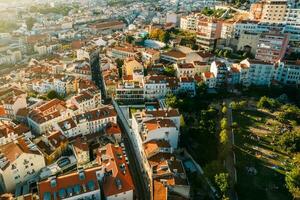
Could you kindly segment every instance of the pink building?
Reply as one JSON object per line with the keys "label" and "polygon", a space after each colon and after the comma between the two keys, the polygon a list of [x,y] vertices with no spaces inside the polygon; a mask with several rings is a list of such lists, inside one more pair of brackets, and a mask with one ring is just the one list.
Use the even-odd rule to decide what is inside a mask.
{"label": "pink building", "polygon": [[221,38],[222,22],[214,19],[209,19],[205,17],[198,19],[197,36],[196,41],[199,46],[205,49],[210,49],[214,47],[216,43],[217,39]]}
{"label": "pink building", "polygon": [[288,45],[288,40],[289,42],[288,36],[287,34],[275,33],[265,33],[260,36],[255,57],[256,59],[261,60],[265,62],[274,63],[282,59],[284,56],[286,52]]}

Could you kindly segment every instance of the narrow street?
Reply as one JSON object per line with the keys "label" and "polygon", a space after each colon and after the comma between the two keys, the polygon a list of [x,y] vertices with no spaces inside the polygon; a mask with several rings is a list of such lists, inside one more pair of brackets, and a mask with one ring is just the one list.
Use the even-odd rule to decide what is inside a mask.
{"label": "narrow street", "polygon": [[230,199],[234,200],[238,200],[238,197],[234,187],[236,183],[237,177],[235,165],[235,156],[233,148],[234,146],[234,134],[232,128],[232,109],[230,106],[231,99],[226,99],[226,103],[227,111],[226,116],[227,114],[228,127],[229,131],[228,133],[228,137],[230,149],[228,154],[225,160],[225,165],[230,177],[230,192],[229,190],[230,195]]}
{"label": "narrow street", "polygon": [[150,200],[150,193],[147,182],[145,180],[138,161],[136,157],[136,153],[133,144],[130,139],[129,136],[131,130],[123,113],[115,101],[113,101],[113,104],[118,114],[118,120],[122,133],[123,140],[126,150],[129,161],[129,167],[131,171],[132,177],[134,181],[135,185],[135,189],[136,199],[141,200]]}

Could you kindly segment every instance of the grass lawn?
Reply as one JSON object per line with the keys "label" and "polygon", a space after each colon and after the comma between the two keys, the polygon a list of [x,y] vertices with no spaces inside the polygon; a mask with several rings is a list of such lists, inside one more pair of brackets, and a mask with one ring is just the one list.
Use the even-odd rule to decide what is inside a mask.
{"label": "grass lawn", "polygon": [[[239,199],[248,200],[258,199],[267,200],[286,200],[293,199],[285,187],[284,170],[281,163],[285,160],[289,159],[285,152],[279,152],[279,150],[271,145],[272,137],[272,132],[276,127],[276,121],[273,115],[258,111],[242,111],[233,113],[233,120],[237,122],[239,129],[235,131],[236,159],[237,163],[236,166],[238,179],[236,189],[238,193]],[[249,168],[257,170],[255,175],[248,172]]]}

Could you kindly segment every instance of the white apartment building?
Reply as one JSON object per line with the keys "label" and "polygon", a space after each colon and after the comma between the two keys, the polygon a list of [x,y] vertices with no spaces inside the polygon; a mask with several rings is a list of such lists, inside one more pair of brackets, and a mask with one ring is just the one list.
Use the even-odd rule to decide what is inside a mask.
{"label": "white apartment building", "polygon": [[134,57],[136,56],[138,52],[134,48],[130,47],[113,47],[111,50],[111,56],[114,58],[124,59],[130,57]]}
{"label": "white apartment building", "polygon": [[12,51],[8,50],[7,52],[3,53],[0,54],[0,64],[14,64],[21,60],[22,59],[22,55],[21,51],[17,50],[16,51]]}
{"label": "white apartment building", "polygon": [[215,61],[211,63],[210,73],[211,72],[213,73],[216,80],[216,86],[218,87],[223,86],[227,83],[227,79],[228,71],[226,64],[222,62],[218,61]]}
{"label": "white apartment building", "polygon": [[90,198],[94,200],[101,200],[101,190],[99,182],[101,174],[100,166],[86,169],[80,169],[77,171],[68,174],[64,174],[56,177],[55,176],[51,177],[46,180],[42,181],[37,184],[38,188],[39,198],[45,200],[58,199],[75,200],[82,199],[86,199]]}
{"label": "white apartment building", "polygon": [[192,97],[196,95],[196,87],[194,79],[191,77],[180,77],[179,80],[180,80],[179,85],[179,91],[185,92],[186,93],[190,96]]}
{"label": "white apartment building", "polygon": [[106,200],[134,200],[134,193],[135,187],[132,178],[131,173],[128,166],[129,162],[124,148],[120,146],[111,144],[107,144],[105,147],[99,148],[97,152],[97,156],[96,160],[101,167],[100,180],[104,195]]}
{"label": "white apartment building", "polygon": [[135,102],[139,102],[144,101],[144,88],[142,84],[137,82],[124,81],[124,82],[117,85],[115,99],[118,101],[122,101],[131,102],[129,101]]}
{"label": "white apartment building", "polygon": [[216,79],[214,75],[214,73],[207,71],[208,72],[203,72],[202,75],[203,80],[205,84],[206,84],[208,88],[215,88],[216,86]]}
{"label": "white apartment building", "polygon": [[38,93],[43,94],[48,92],[52,90],[54,90],[54,84],[53,79],[46,79],[44,80],[32,81],[32,90]]}
{"label": "white apartment building", "polygon": [[0,146],[0,183],[5,192],[14,192],[16,185],[27,181],[36,176],[43,167],[45,167],[45,161],[43,155],[33,143],[29,139],[21,138],[16,141],[8,143],[4,145]]}
{"label": "white apartment building", "polygon": [[300,83],[300,63],[296,61],[288,61],[282,62],[284,61],[280,61],[274,65],[276,70],[275,69],[274,79],[280,83],[288,85],[299,85]]}
{"label": "white apartment building", "polygon": [[4,99],[1,100],[0,103],[3,107],[5,111],[5,114],[7,117],[12,119],[15,118],[17,113],[19,109],[26,108],[27,106],[27,94],[21,94],[16,96],[14,95],[8,96]]}
{"label": "white apartment building", "polygon": [[143,169],[150,186],[148,187],[152,187],[152,168],[149,162],[148,163],[148,158],[149,154],[147,154],[148,149],[144,149],[145,145],[152,141],[161,140],[165,141],[169,143],[171,148],[173,149],[177,148],[179,134],[180,120],[180,116],[177,110],[171,109],[168,110],[158,110],[138,112],[133,115],[132,122],[132,141],[134,145],[135,151],[139,153],[137,153],[137,158],[142,166],[139,166]]}
{"label": "white apartment building", "polygon": [[0,145],[4,145],[11,142],[23,137],[28,138],[28,139],[32,137],[31,131],[30,130],[26,125],[22,124],[17,125],[11,121],[0,121]]}
{"label": "white apartment building", "polygon": [[89,146],[88,143],[81,138],[79,137],[77,137],[75,141],[72,144],[72,149],[77,161],[77,165],[79,166],[88,163],[90,160]]}
{"label": "white apartment building", "polygon": [[91,87],[91,88],[86,89],[81,91],[78,95],[72,97],[71,100],[72,103],[79,108],[79,111],[82,112],[97,108],[97,107],[101,106],[101,95],[100,91]]}
{"label": "white apartment building", "polygon": [[[138,112],[134,114],[132,121],[132,128],[137,140],[137,145],[140,150],[142,149],[142,144],[149,141],[154,140],[165,140],[169,142],[172,148],[176,149],[178,144],[179,132],[180,123],[177,122],[179,117],[178,111],[174,110],[159,110],[155,111],[150,111]],[[160,115],[165,114],[165,117]]]}
{"label": "white apartment building", "polygon": [[241,63],[240,63],[243,67],[244,73],[240,75],[241,81],[241,83],[247,86],[252,85],[264,85],[268,86],[270,85],[272,80],[273,80],[273,76],[275,69],[273,64],[262,62],[264,61],[254,60],[246,60],[248,59],[241,61]]}
{"label": "white apartment building", "polygon": [[183,77],[193,77],[195,74],[196,73],[194,64],[192,63],[185,63],[179,64],[175,63],[174,66],[175,71],[176,69],[176,75],[178,78]]}
{"label": "white apartment building", "polygon": [[67,91],[68,87],[67,89],[68,86],[67,85],[69,84],[67,80],[58,79],[54,79],[54,89],[56,92],[62,96],[65,96],[67,94],[68,90]]}
{"label": "white apartment building", "polygon": [[117,124],[117,115],[115,111],[112,107],[106,106],[107,107],[103,107],[91,110],[71,117],[66,119],[64,119],[54,124],[55,129],[56,129],[62,132],[65,136],[69,138],[72,137],[79,135],[85,135],[98,132],[102,130],[106,127],[106,125],[112,122]]}
{"label": "white apartment building", "polygon": [[43,55],[52,53],[55,50],[61,47],[61,44],[47,44],[49,45],[45,44],[47,45],[43,44],[37,44],[35,45],[34,46],[34,51],[38,53],[39,55]]}
{"label": "white apartment building", "polygon": [[74,115],[74,111],[73,107],[71,108],[68,107],[65,102],[57,99],[53,99],[53,100],[46,102],[30,111],[30,112],[27,118],[28,122],[28,124],[34,134],[38,134],[39,135],[53,129],[53,125],[59,121],[67,117],[67,116],[71,116]]}
{"label": "white apartment building", "polygon": [[145,77],[144,82],[144,90],[145,94],[144,95],[145,99],[150,100],[164,98],[168,92],[167,85],[166,77],[161,75],[152,75],[154,76],[149,76]]}
{"label": "white apartment building", "polygon": [[180,51],[176,50],[172,50],[161,54],[161,59],[172,63],[184,63],[186,58],[186,54]]}
{"label": "white apartment building", "polygon": [[234,29],[234,34],[236,37],[240,37],[240,35],[244,32],[255,32],[260,33],[265,32],[269,30],[268,27],[264,27],[260,25],[259,25],[257,21],[247,21],[243,20],[245,21],[240,21],[236,23],[235,22]]}
{"label": "white apartment building", "polygon": [[199,17],[196,15],[189,15],[187,16],[181,17],[180,22],[180,28],[184,30],[188,30],[195,31],[197,30],[198,20]]}

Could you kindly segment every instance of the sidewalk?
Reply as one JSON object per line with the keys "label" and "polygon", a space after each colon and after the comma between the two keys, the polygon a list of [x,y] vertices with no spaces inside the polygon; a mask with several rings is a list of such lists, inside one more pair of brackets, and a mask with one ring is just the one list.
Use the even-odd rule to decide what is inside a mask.
{"label": "sidewalk", "polygon": [[232,109],[230,106],[231,99],[226,99],[226,101],[227,113],[226,113],[228,124],[228,128],[229,132],[228,133],[228,137],[230,149],[228,154],[225,160],[225,165],[227,170],[228,170],[230,178],[230,192],[229,190],[230,195],[230,199],[234,200],[238,200],[238,197],[234,187],[237,182],[237,174],[235,166],[236,163],[234,149],[233,151],[234,141],[234,135],[232,127]]}

